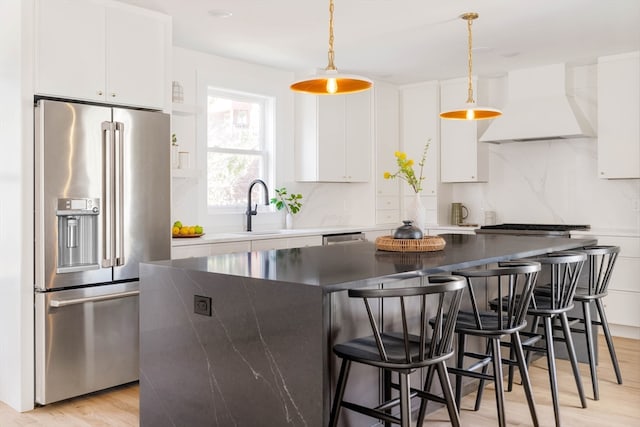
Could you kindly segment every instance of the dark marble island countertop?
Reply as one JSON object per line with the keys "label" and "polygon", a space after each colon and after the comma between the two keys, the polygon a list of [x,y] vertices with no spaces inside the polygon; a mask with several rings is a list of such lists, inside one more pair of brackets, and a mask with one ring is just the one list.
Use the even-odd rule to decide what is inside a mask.
{"label": "dark marble island countertop", "polygon": [[191,258],[163,261],[154,263],[180,269],[308,285],[320,287],[326,292],[365,286],[376,283],[383,279],[403,278],[409,274],[433,274],[513,259],[533,256],[560,250],[566,250],[595,243],[594,239],[574,239],[532,236],[523,239],[522,236],[443,234],[447,246],[441,251],[416,253],[403,253],[379,251],[372,242],[362,242],[345,245],[322,246],[228,254],[199,258]]}
{"label": "dark marble island countertop", "polygon": [[[580,247],[596,243],[595,239],[579,239],[498,235],[443,235],[447,243],[443,251],[420,253],[378,252],[372,242],[231,254],[145,263],[140,265],[140,425],[144,427],[183,426],[301,426],[324,427],[327,423],[337,368],[331,349],[334,343],[370,332],[366,315],[347,296],[345,289],[368,286],[391,286],[399,280]],[[362,403],[373,404],[379,397],[381,377],[368,373],[351,379],[352,391]],[[344,411],[342,425],[373,425],[375,420],[356,418]],[[389,314],[381,306],[378,316],[382,326]]]}

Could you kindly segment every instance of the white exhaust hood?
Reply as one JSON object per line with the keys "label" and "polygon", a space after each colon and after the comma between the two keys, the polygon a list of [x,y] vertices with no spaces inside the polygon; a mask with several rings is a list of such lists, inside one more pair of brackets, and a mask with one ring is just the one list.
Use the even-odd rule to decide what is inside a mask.
{"label": "white exhaust hood", "polygon": [[564,64],[554,64],[549,66],[513,71],[508,73],[508,89],[507,102],[503,110],[503,116],[495,119],[481,137],[479,141],[496,143],[509,142],[549,140],[588,137],[593,137],[594,133],[588,121],[576,103],[574,97],[566,93],[566,72]]}

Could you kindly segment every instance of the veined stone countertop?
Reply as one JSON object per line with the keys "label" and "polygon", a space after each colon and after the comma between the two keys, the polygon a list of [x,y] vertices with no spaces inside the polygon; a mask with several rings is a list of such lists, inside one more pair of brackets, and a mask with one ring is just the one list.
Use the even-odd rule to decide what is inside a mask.
{"label": "veined stone countertop", "polygon": [[367,286],[382,279],[402,278],[407,274],[432,274],[461,269],[517,258],[523,258],[560,250],[565,250],[597,243],[594,238],[578,239],[533,236],[444,234],[447,245],[444,250],[435,252],[407,253],[378,251],[372,241],[346,245],[322,246],[244,253],[232,253],[200,258],[190,258],[159,261],[153,264],[184,270],[233,276],[322,287],[324,293],[359,286]]}
{"label": "veined stone countertop", "polygon": [[[295,229],[261,230],[251,231],[253,232],[241,231],[206,233],[202,236],[197,238],[172,238],[172,247],[182,246],[212,244],[227,242],[270,239],[277,238],[297,237],[334,234],[357,232],[371,232],[388,230],[390,232],[402,224],[396,226],[390,225],[364,226],[341,226],[315,227]],[[464,231],[472,230],[477,227],[461,226],[448,226],[428,225],[427,230]]]}

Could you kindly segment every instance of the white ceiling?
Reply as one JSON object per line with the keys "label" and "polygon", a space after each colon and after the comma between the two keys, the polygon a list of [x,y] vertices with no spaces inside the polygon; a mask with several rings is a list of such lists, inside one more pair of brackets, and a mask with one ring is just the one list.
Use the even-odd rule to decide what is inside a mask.
{"label": "white ceiling", "polygon": [[[552,63],[583,64],[594,63],[598,56],[640,50],[640,0],[334,0],[335,64],[340,72],[360,74],[398,84],[467,76],[467,23],[458,17],[464,12],[477,12],[481,16],[473,23],[473,72],[481,76],[502,75],[510,70]],[[329,0],[124,0],[124,2],[165,13],[173,17],[173,45],[306,74],[327,66]],[[208,13],[213,10],[232,12],[231,18],[217,18]]]}

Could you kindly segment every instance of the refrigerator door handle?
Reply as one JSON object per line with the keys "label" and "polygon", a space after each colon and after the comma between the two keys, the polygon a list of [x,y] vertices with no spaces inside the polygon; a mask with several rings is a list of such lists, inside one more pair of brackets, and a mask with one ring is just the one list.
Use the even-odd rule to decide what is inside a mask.
{"label": "refrigerator door handle", "polygon": [[103,236],[102,242],[103,246],[102,265],[103,268],[114,267],[114,261],[114,190],[113,186],[114,150],[113,136],[114,132],[114,124],[111,122],[102,122],[101,128],[102,132],[103,162],[102,169],[103,213],[104,213],[102,222]]}
{"label": "refrigerator door handle", "polygon": [[59,308],[74,305],[82,304],[92,302],[98,302],[117,299],[135,296],[139,295],[139,290],[133,290],[135,291],[130,291],[111,294],[90,297],[70,299],[65,300],[51,299],[49,303],[50,307]]}
{"label": "refrigerator door handle", "polygon": [[114,122],[115,133],[115,156],[116,160],[115,165],[115,195],[114,200],[115,204],[114,209],[116,215],[115,220],[115,228],[114,233],[115,237],[114,250],[114,266],[121,266],[125,264],[124,243],[124,177],[124,123],[120,122]]}

